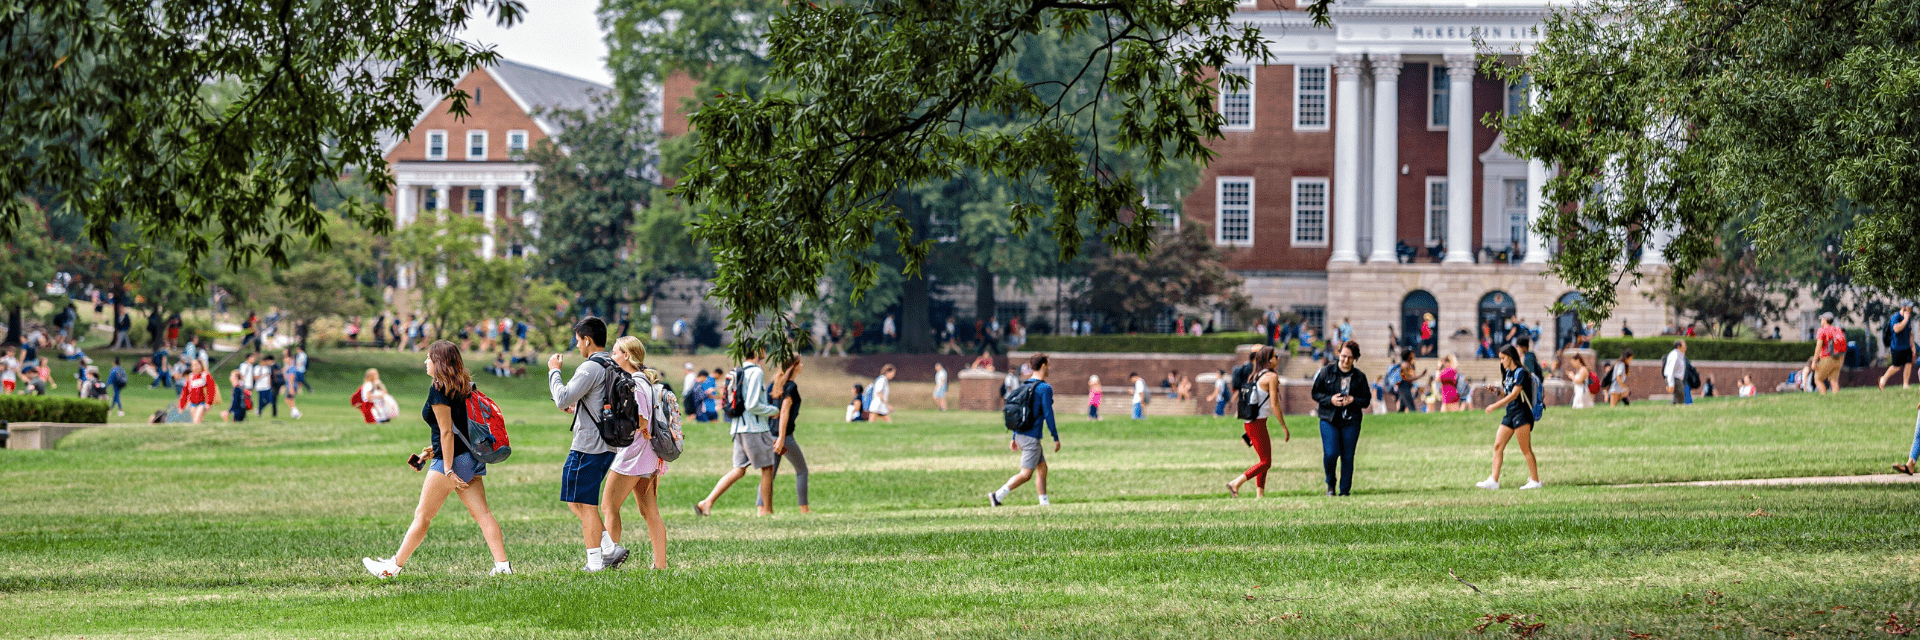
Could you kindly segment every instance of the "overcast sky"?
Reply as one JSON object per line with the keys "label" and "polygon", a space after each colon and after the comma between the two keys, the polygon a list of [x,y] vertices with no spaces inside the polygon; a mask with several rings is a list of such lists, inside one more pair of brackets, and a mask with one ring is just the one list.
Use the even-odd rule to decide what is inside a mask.
{"label": "overcast sky", "polygon": [[510,28],[502,29],[488,16],[473,19],[460,36],[463,40],[493,47],[506,59],[610,85],[613,79],[606,67],[607,47],[595,13],[599,0],[539,0],[526,3],[522,21]]}

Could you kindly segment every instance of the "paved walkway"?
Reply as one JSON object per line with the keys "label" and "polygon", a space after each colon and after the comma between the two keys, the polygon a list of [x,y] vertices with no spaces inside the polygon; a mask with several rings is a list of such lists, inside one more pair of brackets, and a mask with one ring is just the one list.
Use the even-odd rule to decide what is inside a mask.
{"label": "paved walkway", "polygon": [[1871,475],[1799,477],[1791,478],[1769,478],[1660,483],[1612,485],[1620,488],[1643,487],[1681,486],[1785,485],[1836,484],[1879,484],[1920,483],[1920,475],[1909,476],[1904,474],[1891,473]]}

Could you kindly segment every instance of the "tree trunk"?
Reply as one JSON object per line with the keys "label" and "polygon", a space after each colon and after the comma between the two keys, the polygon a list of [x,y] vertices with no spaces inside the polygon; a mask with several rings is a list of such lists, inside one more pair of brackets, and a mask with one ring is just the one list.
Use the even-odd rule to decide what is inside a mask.
{"label": "tree trunk", "polygon": [[900,337],[900,350],[905,353],[932,353],[936,347],[931,331],[929,284],[923,275],[908,278],[903,284],[900,300],[901,310],[901,322],[898,329]]}
{"label": "tree trunk", "polygon": [[986,323],[991,323],[997,311],[997,303],[994,289],[995,277],[988,265],[983,263],[977,267],[975,311],[976,319]]}
{"label": "tree trunk", "polygon": [[8,310],[8,328],[4,339],[0,343],[9,346],[19,346],[21,342],[21,334],[22,313],[19,306],[11,306]]}

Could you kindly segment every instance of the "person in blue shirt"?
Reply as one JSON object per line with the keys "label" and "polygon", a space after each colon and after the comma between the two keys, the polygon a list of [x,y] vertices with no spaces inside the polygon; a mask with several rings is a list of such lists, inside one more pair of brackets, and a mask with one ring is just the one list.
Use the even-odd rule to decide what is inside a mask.
{"label": "person in blue shirt", "polygon": [[1021,453],[1020,471],[1013,476],[1000,488],[988,494],[990,505],[1000,506],[1012,490],[1037,477],[1036,488],[1040,505],[1046,506],[1050,504],[1046,488],[1047,466],[1041,444],[1041,424],[1044,423],[1053,440],[1053,452],[1059,452],[1060,444],[1053,408],[1054,395],[1053,388],[1045,380],[1048,370],[1048,354],[1041,353],[1031,356],[1029,364],[1033,371],[1029,380],[1034,386],[1033,401],[1038,414],[1027,429],[1013,432],[1009,448]]}
{"label": "person in blue shirt", "polygon": [[109,374],[106,381],[112,392],[110,408],[116,410],[121,417],[125,415],[121,399],[121,393],[128,383],[127,374],[121,363],[120,358],[116,357],[114,361],[114,365]]}
{"label": "person in blue shirt", "polygon": [[1914,304],[1910,299],[1900,302],[1900,310],[1889,318],[1888,323],[1890,360],[1888,369],[1879,380],[1879,388],[1884,390],[1888,381],[1899,371],[1903,389],[1907,388],[1912,377],[1914,357],[1913,328]]}

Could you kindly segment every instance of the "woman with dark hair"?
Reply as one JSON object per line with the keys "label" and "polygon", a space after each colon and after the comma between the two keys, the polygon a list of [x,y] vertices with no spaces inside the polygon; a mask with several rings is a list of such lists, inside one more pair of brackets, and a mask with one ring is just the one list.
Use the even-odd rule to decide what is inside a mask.
{"label": "woman with dark hair", "polygon": [[1514,345],[1507,345],[1499,353],[1504,376],[1503,385],[1504,397],[1486,407],[1485,412],[1490,413],[1504,407],[1506,411],[1497,431],[1493,449],[1492,470],[1489,478],[1474,485],[1479,488],[1491,490],[1498,489],[1505,448],[1509,440],[1516,437],[1528,468],[1529,480],[1521,489],[1537,489],[1543,486],[1539,479],[1537,463],[1530,441],[1531,429],[1534,418],[1533,407],[1539,400],[1538,378],[1521,365],[1522,357]]}
{"label": "woman with dark hair", "polygon": [[429,427],[430,443],[418,456],[430,459],[414,518],[396,554],[388,559],[363,558],[363,567],[377,578],[390,578],[398,574],[424,539],[429,526],[450,493],[456,493],[478,525],[494,560],[490,575],[513,574],[507,559],[502,532],[487,503],[483,482],[487,466],[472,455],[464,438],[455,433],[467,425],[466,401],[475,388],[457,345],[442,339],[429,345],[425,368],[432,381],[421,415]]}
{"label": "woman with dark hair", "polygon": [[1253,354],[1254,383],[1246,401],[1247,405],[1255,408],[1256,415],[1243,423],[1247,444],[1253,448],[1258,458],[1257,462],[1243,473],[1226,484],[1231,496],[1237,497],[1241,486],[1250,478],[1256,483],[1256,497],[1263,499],[1268,472],[1271,466],[1271,443],[1267,422],[1269,418],[1277,419],[1283,430],[1283,442],[1290,441],[1290,432],[1274,400],[1278,393],[1278,375],[1276,371],[1279,360],[1273,346],[1260,346]]}
{"label": "woman with dark hair", "polygon": [[[1367,376],[1355,365],[1362,354],[1358,342],[1348,341],[1335,350],[1335,360],[1318,371],[1314,376],[1311,393],[1318,406],[1327,494],[1344,496],[1350,494],[1354,459],[1364,411],[1372,402]],[[1336,465],[1340,468],[1336,483]]]}
{"label": "woman with dark hair", "polygon": [[1399,379],[1394,385],[1394,390],[1397,408],[1395,412],[1410,412],[1415,411],[1415,396],[1414,391],[1419,380],[1423,374],[1418,368],[1415,359],[1416,353],[1414,349],[1399,350],[1401,361],[1397,366]]}

